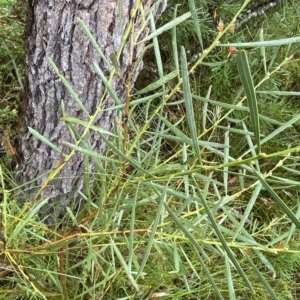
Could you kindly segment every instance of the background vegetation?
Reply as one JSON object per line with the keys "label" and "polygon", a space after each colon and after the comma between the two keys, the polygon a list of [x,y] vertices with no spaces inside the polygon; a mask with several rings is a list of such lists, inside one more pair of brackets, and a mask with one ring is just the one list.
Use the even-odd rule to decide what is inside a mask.
{"label": "background vegetation", "polygon": [[[157,24],[157,29],[167,23],[167,30],[153,38],[144,57],[145,66],[131,98],[128,133],[131,139],[124,139],[125,129],[120,120],[125,105],[117,106],[121,111],[104,157],[93,153],[87,145],[67,145],[85,154],[85,165],[89,160],[94,163],[97,181],[92,188],[89,184],[89,177],[95,175],[86,173],[85,207],[77,213],[70,209],[60,224],[50,227],[35,217],[47,200],[43,199],[20,208],[14,200],[14,192],[22,187],[16,186],[11,178],[9,152],[3,157],[0,171],[1,189],[1,245],[0,294],[7,299],[147,299],[161,297],[165,299],[294,299],[300,298],[299,209],[299,91],[298,26],[299,6],[295,1],[282,0],[275,8],[234,30],[230,24],[244,3],[243,1],[215,1],[195,0],[183,1],[170,0],[167,10]],[[1,130],[8,128],[13,136],[17,105],[21,88],[19,79],[24,77],[24,58],[22,41],[25,9],[19,1],[0,1],[0,21],[7,35],[1,36]],[[186,20],[175,26],[179,16],[186,16]],[[64,121],[70,124],[78,121],[66,116]],[[235,43],[234,48],[229,48],[229,43]]]}

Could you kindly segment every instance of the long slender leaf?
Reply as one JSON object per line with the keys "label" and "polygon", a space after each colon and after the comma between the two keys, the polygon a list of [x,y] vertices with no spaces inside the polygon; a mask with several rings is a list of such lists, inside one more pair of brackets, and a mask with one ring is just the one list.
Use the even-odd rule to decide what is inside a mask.
{"label": "long slender leaf", "polygon": [[300,94],[300,92],[292,91],[256,91],[256,93],[271,95],[282,96],[299,96]]}
{"label": "long slender leaf", "polygon": [[199,254],[200,252],[201,254],[202,250],[200,246],[195,240],[191,234],[180,221],[178,218],[168,206],[165,202],[164,205],[167,210],[174,221],[184,234],[189,240],[197,250],[199,252],[198,255],[199,261],[212,287],[219,299],[224,299],[217,286],[215,282],[205,264],[203,260]]}
{"label": "long slender leaf", "polygon": [[[128,156],[127,156],[121,151],[111,142],[104,136],[106,135],[101,135],[103,134],[99,132],[100,135],[102,139],[106,142],[109,147],[111,147],[112,151],[113,151],[121,157],[126,161],[137,169],[139,170],[144,174],[146,174],[152,177],[147,171],[140,167],[138,163],[132,158]],[[67,141],[62,144],[68,145]]]}
{"label": "long slender leaf", "polygon": [[139,291],[139,287],[136,281],[133,277],[131,273],[129,271],[128,267],[124,258],[120,251],[115,243],[115,242],[111,237],[110,242],[111,244],[113,249],[117,256],[119,260],[119,261],[127,275],[135,289],[138,291]]}
{"label": "long slender leaf", "polygon": [[59,71],[59,70],[53,61],[50,58],[50,63],[52,66],[54,70],[59,77],[62,82],[67,89],[69,93],[70,93],[72,97],[78,105],[83,112],[88,116],[89,116],[89,113],[85,107],[75,91],[74,90],[70,84],[65,78]]}
{"label": "long slender leaf", "polygon": [[[286,244],[288,244],[290,241],[295,232],[296,226],[297,225],[293,224],[290,229],[289,232],[289,234],[286,240]],[[297,201],[298,207],[296,214],[296,218],[300,219],[300,200],[298,197]]]}
{"label": "long slender leaf", "polygon": [[156,81],[152,83],[145,88],[140,90],[134,94],[135,96],[150,92],[157,89],[162,87],[165,84],[175,78],[178,74],[176,70],[175,70]]}
{"label": "long slender leaf", "polygon": [[161,215],[161,211],[164,203],[165,203],[166,199],[167,183],[163,192],[160,196],[160,201],[158,206],[156,215],[152,226],[151,233],[148,239],[148,243],[141,263],[137,274],[137,278],[141,275],[144,268],[148,259],[152,246],[154,242],[154,239],[159,221]]}
{"label": "long slender leaf", "polygon": [[[172,50],[173,58],[178,75],[180,71],[179,68],[178,51],[177,41],[176,28],[176,27],[177,26],[173,26],[171,30],[172,42]],[[175,20],[177,16],[177,11],[179,4],[175,5],[173,17]]]}
{"label": "long slender leaf", "polygon": [[253,193],[251,197],[244,213],[241,221],[236,231],[236,233],[234,237],[233,238],[234,241],[236,238],[240,233],[240,232],[244,226],[244,225],[248,219],[254,205],[261,190],[262,186],[261,182],[260,184],[257,185],[254,192]]}
{"label": "long slender leaf", "polygon": [[268,184],[262,175],[258,173],[254,168],[253,171],[253,172],[258,179],[259,179],[262,184],[266,189],[268,191],[272,198],[278,205],[283,211],[290,219],[295,225],[299,230],[300,228],[300,222],[298,219],[288,207],[284,202]]}
{"label": "long slender leaf", "polygon": [[190,12],[191,12],[192,19],[193,23],[197,36],[199,42],[201,47],[202,52],[203,50],[203,43],[201,31],[198,18],[195,2],[194,0],[188,0]]}
{"label": "long slender leaf", "polygon": [[[257,155],[256,148],[253,144],[253,142],[250,136],[251,135],[247,133],[245,136],[246,136],[247,144],[248,142],[249,149],[251,153],[252,157],[256,157]],[[255,165],[257,170],[260,170],[259,160],[255,160]],[[246,122],[242,122],[242,124],[244,131],[247,131],[247,127],[245,123]]]}
{"label": "long slender leaf", "polygon": [[7,243],[8,244],[22,232],[27,224],[36,216],[37,216],[39,211],[48,201],[48,199],[43,199],[43,200],[32,206],[30,210],[26,215],[25,219],[22,220],[22,222],[18,222],[16,227],[15,227],[13,232],[8,236]]}
{"label": "long slender leaf", "polygon": [[278,299],[272,288],[269,284],[265,279],[261,272],[258,269],[251,259],[247,254],[248,253],[244,252],[243,253],[247,259],[253,269],[257,275],[260,280],[260,281],[265,287],[268,292],[272,298],[272,299],[277,300],[279,300]]}
{"label": "long slender leaf", "polygon": [[229,294],[229,298],[230,300],[234,300],[236,299],[235,294],[234,285],[232,276],[231,272],[230,261],[227,254],[225,254],[225,263],[226,271],[227,283]]}
{"label": "long slender leaf", "polygon": [[257,47],[264,47],[277,46],[286,45],[294,43],[298,43],[300,40],[300,36],[298,36],[296,37],[288,38],[276,40],[266,41],[255,42],[241,43],[235,43],[223,44],[219,44],[219,46],[226,47],[231,47],[229,46],[237,47],[248,48],[248,47],[252,48]]}
{"label": "long slender leaf", "polygon": [[[86,127],[88,126],[88,122],[86,121],[81,120],[77,118],[71,117],[63,117],[59,120],[69,122],[82,125]],[[107,131],[97,126],[91,125],[89,128],[103,134],[112,136],[116,137],[116,135],[115,135],[109,131]]]}
{"label": "long slender leaf", "polygon": [[52,143],[46,138],[37,132],[37,131],[30,127],[28,127],[30,133],[33,135],[45,144],[54,150],[59,153],[61,153],[61,151],[57,146]]}
{"label": "long slender leaf", "polygon": [[96,71],[100,77],[102,81],[105,85],[111,96],[117,105],[120,105],[122,103],[121,101],[112,87],[104,74],[96,62],[94,62],[94,67]]}
{"label": "long slender leaf", "polygon": [[[159,48],[159,45],[157,37],[153,37],[153,43],[154,47],[155,55],[157,66],[159,77],[159,78],[163,78],[164,77],[163,72],[163,67],[161,55],[161,52]],[[155,25],[155,21],[153,15],[151,15],[150,22],[151,26],[151,30],[154,32],[156,30]],[[163,86],[164,87],[163,90],[165,90],[165,87]]]}
{"label": "long slender leaf", "polygon": [[169,22],[155,31],[153,32],[144,39],[138,43],[143,43],[156,37],[165,31],[166,31],[172,28],[181,23],[187,19],[192,15],[190,14],[192,13],[188,12],[182,15],[183,16],[178,17],[170,22]]}
{"label": "long slender leaf", "polygon": [[[204,102],[203,106],[202,121],[202,130],[205,131],[206,129],[207,118],[208,106],[208,102]],[[207,92],[206,99],[209,99],[211,94],[212,86],[213,85],[210,85],[208,90]]]}
{"label": "long slender leaf", "polygon": [[[226,130],[224,136],[224,147],[225,145],[224,152],[224,163],[223,174],[223,178],[224,190],[226,196],[228,193],[228,166],[225,165],[230,161],[229,160],[229,149],[230,139],[230,135],[228,130]],[[229,128],[230,128],[230,123],[226,126]]]}
{"label": "long slender leaf", "polygon": [[131,213],[130,228],[129,242],[128,249],[129,247],[128,256],[128,268],[130,274],[132,271],[132,264],[134,252],[133,246],[134,248],[134,231],[136,219],[136,205],[138,196],[139,188],[137,188],[136,191],[135,196],[133,200],[132,211]]}
{"label": "long slender leaf", "polygon": [[[236,105],[225,103],[218,101],[213,100],[199,96],[193,95],[193,98],[197,100],[199,100],[205,103],[209,103],[215,106],[218,106],[230,110],[230,109],[238,111],[245,111],[250,112],[250,110],[248,107]],[[266,121],[268,123],[281,126],[281,125],[285,124],[283,123],[278,121],[262,115],[260,114],[259,113],[259,118],[262,120]]]}
{"label": "long slender leaf", "polygon": [[[264,67],[265,73],[266,75],[267,73],[266,57],[265,47],[263,45],[261,48],[261,55]],[[265,41],[264,40],[263,32],[263,28],[261,28],[259,32],[259,37],[261,42]]]}
{"label": "long slender leaf", "polygon": [[212,225],[214,229],[216,234],[224,248],[228,256],[248,287],[252,290],[252,286],[249,280],[245,274],[236,258],[234,256],[231,249],[229,247],[216,222],[215,221],[213,216],[204,198],[203,197],[201,190],[199,188],[197,183],[193,177],[193,181],[198,190],[198,194],[200,201],[204,207],[206,212],[208,216],[208,218]]}
{"label": "long slender leaf", "polygon": [[[272,139],[280,133],[287,129],[288,128],[292,125],[299,120],[300,120],[300,114],[298,114],[291,119],[285,123],[281,125],[281,126],[274,130],[268,135],[261,140],[261,145],[266,143],[268,141]],[[250,152],[252,151],[252,149],[248,149],[243,155],[244,156]],[[292,151],[292,149],[287,149],[287,153],[288,155],[289,150]]]}
{"label": "long slender leaf", "polygon": [[258,111],[257,101],[254,87],[250,70],[246,53],[245,51],[241,51],[237,56],[237,63],[238,69],[242,82],[247,98],[249,106],[250,112],[250,118],[256,140],[258,152],[259,153],[261,152],[260,143],[260,125]]}
{"label": "long slender leaf", "polygon": [[88,37],[92,43],[95,49],[96,49],[100,56],[106,63],[109,68],[111,68],[111,66],[97,42],[93,35],[91,33],[89,29],[84,22],[84,21],[79,18],[78,17],[78,21],[82,28],[85,32]]}
{"label": "long slender leaf", "polygon": [[199,162],[201,162],[201,155],[200,150],[198,145],[197,132],[196,126],[192,99],[191,93],[191,89],[189,81],[188,69],[186,55],[184,47],[181,47],[181,68],[183,83],[183,89],[185,101],[186,113],[187,118],[188,122],[194,149]]}

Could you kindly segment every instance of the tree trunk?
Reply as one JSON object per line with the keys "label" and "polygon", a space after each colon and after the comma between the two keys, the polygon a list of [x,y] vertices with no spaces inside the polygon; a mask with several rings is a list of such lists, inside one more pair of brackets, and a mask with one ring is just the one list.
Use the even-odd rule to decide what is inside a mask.
{"label": "tree trunk", "polygon": [[[84,21],[108,60],[112,53],[119,52],[124,34],[130,22],[132,12],[138,0],[35,0],[31,0],[29,6],[28,26],[26,36],[26,74],[27,78],[26,93],[21,109],[21,117],[23,121],[20,138],[20,154],[22,161],[16,176],[18,184],[27,183],[25,192],[17,197],[21,203],[36,200],[35,195],[47,178],[46,174],[62,161],[62,157],[70,152],[62,142],[74,142],[64,122],[60,121],[61,115],[61,101],[64,100],[65,110],[67,115],[83,120],[88,120],[87,116],[70,95],[51,65],[50,60],[54,62],[61,73],[68,81],[81,100],[90,115],[94,113],[105,88],[93,67],[93,62],[97,63],[104,74],[109,75],[110,69],[95,49],[78,22],[78,18]],[[58,209],[57,205],[62,208],[80,200],[78,193],[82,188],[83,158],[81,154],[77,153],[64,166],[59,174],[59,178],[51,181],[38,196],[42,198],[48,198],[47,207],[43,209],[42,217],[55,213],[62,214],[63,209]],[[116,111],[110,110],[99,114],[94,124],[108,131],[112,132]],[[157,18],[165,8],[166,0],[161,1],[153,0],[139,0],[141,6],[146,12],[154,6],[153,14]],[[95,131],[91,131],[85,141],[90,143],[93,150],[102,154],[106,146]],[[120,100],[124,102],[126,88],[120,76],[114,76],[111,84]],[[129,38],[121,54],[120,63],[121,71],[125,78],[129,62],[130,40]],[[60,149],[62,153],[55,151],[38,139],[28,131],[28,127],[32,128]],[[102,103],[102,108],[112,107],[116,102],[108,95]],[[135,47],[133,61],[140,54],[143,44]],[[133,85],[141,65],[133,75],[131,84]],[[143,37],[149,32],[149,27],[145,27]],[[135,21],[140,18],[139,9]],[[75,128],[81,133],[83,128]],[[134,33],[139,29],[137,24]],[[161,4],[155,5],[155,1]]]}

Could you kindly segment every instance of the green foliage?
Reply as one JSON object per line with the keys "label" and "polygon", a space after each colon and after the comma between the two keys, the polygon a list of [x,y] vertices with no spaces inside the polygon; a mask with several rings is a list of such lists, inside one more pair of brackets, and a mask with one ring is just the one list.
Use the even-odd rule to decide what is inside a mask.
{"label": "green foliage", "polygon": [[[112,109],[120,110],[120,117],[116,119],[115,130],[108,140],[106,132],[93,125],[93,120],[102,109],[100,105],[87,123],[65,114],[63,120],[73,135],[77,134],[72,125],[82,126],[86,129],[77,144],[66,144],[72,151],[62,164],[50,171],[47,183],[59,176],[59,171],[77,150],[85,155],[85,206],[79,213],[69,209],[64,221],[51,229],[35,217],[46,201],[30,201],[21,209],[13,199],[13,190],[7,190],[8,173],[0,168],[2,225],[0,238],[3,246],[1,262],[5,267],[1,274],[3,280],[0,291],[8,299],[16,299],[16,295],[25,299],[149,299],[164,295],[163,299],[297,299],[300,293],[297,269],[300,263],[299,246],[300,211],[299,204],[299,142],[298,83],[295,79],[299,65],[297,47],[299,32],[293,32],[294,39],[282,40],[291,36],[291,28],[298,30],[291,17],[298,8],[297,3],[287,6],[285,0],[273,12],[232,33],[233,18],[241,8],[242,1],[214,1],[194,0],[178,7],[173,0],[163,20],[168,31],[152,28],[153,48],[147,54],[147,64],[157,65],[146,85],[137,84],[138,89],[126,101],[130,104],[128,129],[120,122],[126,106],[117,97],[109,82],[116,70],[106,78],[99,68],[97,70],[107,89],[118,105]],[[85,136],[88,130],[97,130],[109,147],[105,156],[92,151]],[[90,160],[94,165],[97,176],[94,187],[90,188],[87,164]],[[35,136],[52,147],[57,147],[33,131]],[[255,23],[264,23],[264,30],[255,31]],[[197,59],[192,56],[201,50],[201,39],[205,49]],[[261,42],[250,49],[246,43],[255,41]],[[228,53],[229,43],[235,44],[236,50]],[[190,10],[191,19],[179,18]],[[224,21],[224,30],[220,30],[219,18]],[[195,18],[199,19],[199,27],[195,26]]]}
{"label": "green foliage", "polygon": [[23,39],[25,20],[26,6],[26,2],[14,0],[15,1],[4,1],[6,0],[0,2],[0,23],[1,27],[0,40],[0,81],[1,85],[0,96],[0,130],[2,130],[5,126],[14,122],[17,116],[17,108],[23,83],[22,82],[24,75],[24,50]]}

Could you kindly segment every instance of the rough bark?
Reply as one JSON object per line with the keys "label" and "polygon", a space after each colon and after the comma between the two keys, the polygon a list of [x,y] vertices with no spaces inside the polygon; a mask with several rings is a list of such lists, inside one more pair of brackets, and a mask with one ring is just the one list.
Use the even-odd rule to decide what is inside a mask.
{"label": "rough bark", "polygon": [[[64,99],[66,114],[84,120],[88,120],[86,116],[69,94],[50,64],[50,59],[54,61],[60,71],[69,82],[80,98],[91,116],[94,112],[104,90],[104,86],[93,68],[93,62],[97,63],[105,75],[109,75],[109,69],[96,51],[78,23],[78,18],[82,19],[89,28],[107,58],[119,51],[124,33],[130,21],[131,11],[137,0],[30,0],[29,5],[29,11],[26,41],[26,73],[27,77],[26,94],[22,105],[23,115],[23,123],[20,138],[20,152],[22,160],[16,177],[19,184],[35,180],[26,186],[25,192],[17,197],[20,202],[30,201],[47,177],[41,175],[54,168],[61,156],[39,140],[28,131],[28,127],[32,128],[54,144],[66,155],[69,150],[61,144],[65,141],[73,142],[64,122],[60,121],[61,113],[61,101]],[[79,201],[78,191],[82,190],[83,157],[77,153],[64,167],[61,172],[58,180],[52,181],[40,196],[49,199],[47,207],[43,208],[42,217],[57,212],[61,215],[62,209],[57,209],[57,204],[62,208],[75,201]],[[108,131],[113,131],[115,111],[107,111],[101,113],[94,124]],[[101,153],[105,150],[105,144],[96,132],[91,131],[88,140],[94,151]],[[125,87],[120,77],[115,75],[112,85],[120,99],[124,102]],[[125,76],[129,60],[129,43],[127,43],[122,53],[120,63],[122,72]],[[163,0],[154,12],[157,18],[165,8],[166,0]],[[141,3],[146,11],[158,0],[145,0]],[[116,105],[108,95],[102,104],[104,108]],[[139,54],[143,47],[142,44],[135,49],[135,59]],[[132,86],[138,73],[137,71],[132,78]],[[147,34],[147,27],[143,34]]]}

